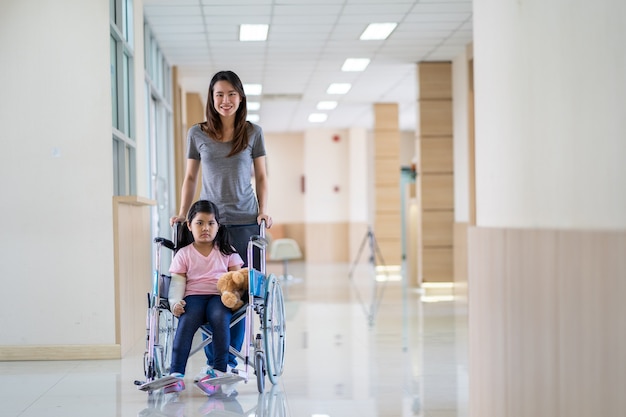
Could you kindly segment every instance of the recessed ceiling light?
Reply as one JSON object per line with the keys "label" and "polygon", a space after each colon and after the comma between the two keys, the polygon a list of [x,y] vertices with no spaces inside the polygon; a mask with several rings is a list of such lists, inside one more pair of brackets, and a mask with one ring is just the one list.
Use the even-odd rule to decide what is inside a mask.
{"label": "recessed ceiling light", "polygon": [[365,58],[349,58],[345,60],[345,61],[342,67],[342,71],[364,71],[369,64],[371,59]]}
{"label": "recessed ceiling light", "polygon": [[249,114],[248,113],[247,118],[248,121],[256,123],[257,122],[260,120],[260,115],[258,114]]}
{"label": "recessed ceiling light", "polygon": [[260,84],[244,84],[243,87],[244,87],[244,91],[246,95],[261,95],[262,89],[262,85]]}
{"label": "recessed ceiling light", "polygon": [[239,41],[266,41],[267,37],[269,26],[266,24],[243,24],[240,26]]}
{"label": "recessed ceiling light", "polygon": [[328,116],[324,113],[311,113],[308,117],[308,121],[312,123],[321,123],[326,121]]}
{"label": "recessed ceiling light", "polygon": [[350,89],[351,88],[351,84],[347,83],[334,83],[329,86],[327,90],[327,94],[346,94]]}
{"label": "recessed ceiling light", "polygon": [[396,27],[398,23],[372,23],[368,25],[368,26],[360,36],[360,40],[383,40],[387,38]]}
{"label": "recessed ceiling light", "polygon": [[257,111],[260,109],[261,105],[261,103],[260,102],[250,101],[251,102],[247,102],[247,110],[252,111]]}
{"label": "recessed ceiling light", "polygon": [[337,107],[337,101],[319,101],[316,107],[319,110],[331,110]]}

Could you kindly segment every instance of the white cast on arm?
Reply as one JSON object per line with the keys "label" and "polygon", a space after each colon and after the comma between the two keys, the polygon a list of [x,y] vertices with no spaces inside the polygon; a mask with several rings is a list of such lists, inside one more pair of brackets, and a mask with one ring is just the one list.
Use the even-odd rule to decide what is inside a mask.
{"label": "white cast on arm", "polygon": [[172,274],[169,288],[168,299],[171,311],[173,312],[174,307],[177,303],[181,302],[184,296],[186,283],[186,277],[182,276],[178,274]]}

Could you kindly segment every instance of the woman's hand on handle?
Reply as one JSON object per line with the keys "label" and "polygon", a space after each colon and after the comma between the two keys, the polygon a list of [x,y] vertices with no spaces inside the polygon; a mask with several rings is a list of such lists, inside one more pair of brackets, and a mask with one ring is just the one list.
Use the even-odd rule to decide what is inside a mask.
{"label": "woman's hand on handle", "polygon": [[265,214],[259,214],[257,218],[257,224],[259,224],[259,226],[264,219],[265,221],[265,225],[267,229],[271,228],[273,221],[271,217],[269,215]]}
{"label": "woman's hand on handle", "polygon": [[176,216],[172,216],[170,219],[170,226],[172,226],[176,223],[184,223],[186,220],[185,216],[182,216],[178,215]]}

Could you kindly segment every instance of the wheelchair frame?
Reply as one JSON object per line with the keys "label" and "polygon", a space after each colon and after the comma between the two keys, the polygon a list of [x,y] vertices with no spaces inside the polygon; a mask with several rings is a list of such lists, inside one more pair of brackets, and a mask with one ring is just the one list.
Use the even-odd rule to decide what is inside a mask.
{"label": "wheelchair frame", "polygon": [[[247,249],[248,266],[249,272],[248,303],[233,314],[230,327],[246,318],[245,333],[241,351],[230,347],[230,352],[244,361],[243,379],[247,384],[250,366],[255,371],[258,393],[264,393],[266,373],[272,384],[276,385],[283,372],[286,336],[285,311],[282,289],[278,280],[274,274],[266,275],[266,248],[268,243],[265,237],[265,221],[260,226],[260,235],[251,236]],[[134,381],[139,389],[150,393],[171,383],[173,377],[169,377],[173,341],[178,319],[170,312],[166,293],[170,277],[161,273],[161,248],[164,246],[174,252],[179,248],[180,238],[178,230],[182,226],[174,226],[173,241],[160,237],[153,239],[156,245],[155,266],[152,281],[152,291],[148,295],[148,308],[146,322],[147,329],[146,346],[143,359],[145,381]],[[201,350],[212,341],[212,334],[205,325],[199,329],[207,335],[207,339],[191,350],[190,356]],[[259,269],[255,269],[253,255],[255,246],[260,250],[260,262]],[[254,333],[255,327],[252,320],[253,311],[259,316],[258,333]]]}

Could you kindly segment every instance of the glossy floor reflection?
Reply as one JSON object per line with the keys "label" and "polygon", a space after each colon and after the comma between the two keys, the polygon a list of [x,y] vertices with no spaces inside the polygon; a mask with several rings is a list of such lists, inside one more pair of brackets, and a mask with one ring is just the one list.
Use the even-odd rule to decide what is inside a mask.
{"label": "glossy floor reflection", "polygon": [[[275,387],[267,380],[265,393],[259,396],[254,379],[239,384],[237,397],[225,399],[209,398],[194,386],[191,380],[203,364],[202,354],[197,354],[190,359],[187,370],[187,388],[180,396],[164,395],[159,392],[149,395],[137,389],[132,381],[142,378],[143,340],[138,341],[134,352],[121,360],[98,361],[0,362],[0,400],[3,406],[1,415],[9,417],[142,416],[266,416],[305,417],[398,417],[413,416],[446,417],[467,416],[467,310],[464,301],[451,300],[447,293],[436,302],[431,295],[404,288],[400,281],[376,282],[370,265],[357,265],[350,276],[353,265],[293,263],[288,268],[294,279],[283,281],[287,320],[287,343],[284,375]],[[282,266],[269,264],[268,270],[279,275]]]}

